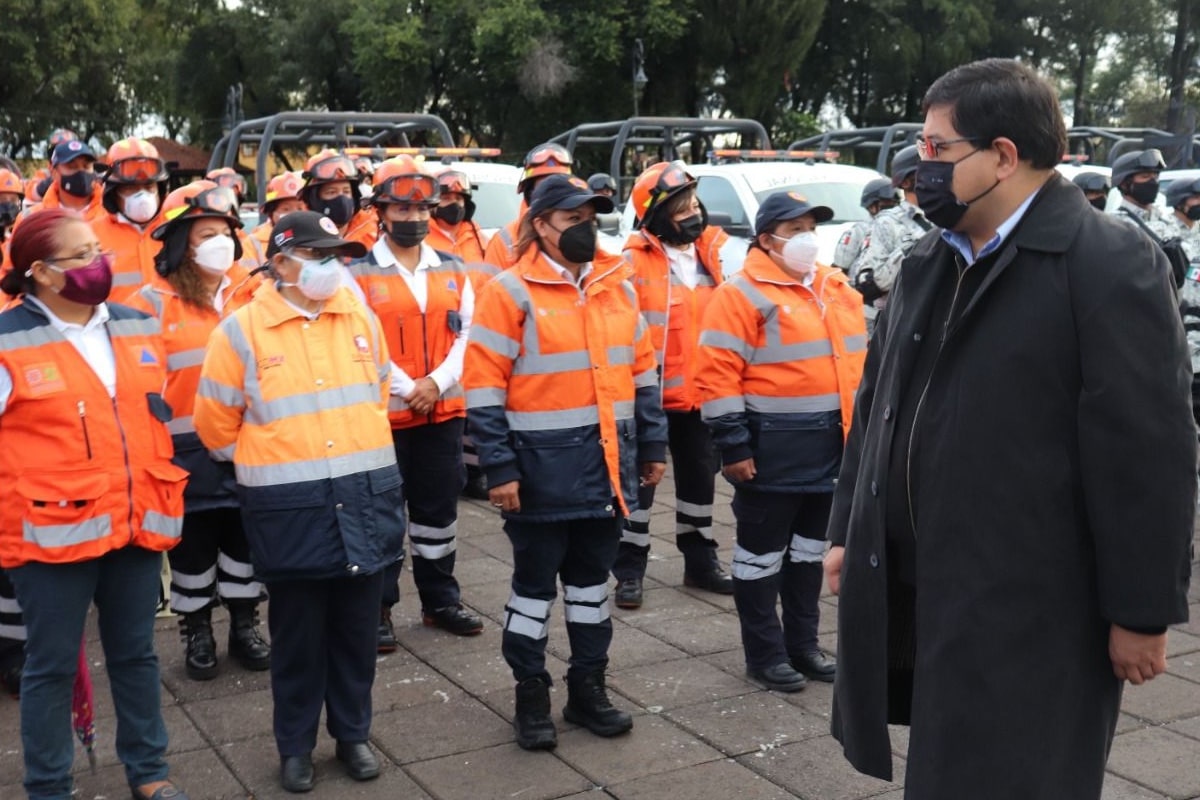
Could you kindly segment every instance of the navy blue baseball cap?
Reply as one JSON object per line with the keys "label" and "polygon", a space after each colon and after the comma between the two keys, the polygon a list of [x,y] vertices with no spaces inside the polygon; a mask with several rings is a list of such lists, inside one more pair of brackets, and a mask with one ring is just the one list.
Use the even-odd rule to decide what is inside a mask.
{"label": "navy blue baseball cap", "polygon": [[590,202],[598,213],[610,213],[615,209],[611,199],[594,193],[588,188],[588,183],[578,177],[559,174],[553,174],[543,178],[533,191],[529,205],[529,214],[536,215],[548,210],[560,209],[567,210],[573,209]]}
{"label": "navy blue baseball cap", "polygon": [[58,166],[80,157],[86,157],[94,161],[98,160],[91,148],[84,142],[77,140],[70,140],[56,145],[51,154],[50,162],[52,166]]}
{"label": "navy blue baseball cap", "polygon": [[829,222],[834,216],[833,210],[826,206],[813,205],[801,194],[791,191],[781,191],[770,195],[760,206],[756,215],[755,224],[755,233],[761,233],[776,222],[794,219],[811,213],[817,223]]}

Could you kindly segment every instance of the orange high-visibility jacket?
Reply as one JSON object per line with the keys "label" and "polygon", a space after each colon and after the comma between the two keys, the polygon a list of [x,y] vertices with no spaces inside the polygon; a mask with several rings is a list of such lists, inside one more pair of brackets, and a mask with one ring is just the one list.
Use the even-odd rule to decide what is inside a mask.
{"label": "orange high-visibility jacket", "polygon": [[632,234],[626,242],[624,252],[634,271],[633,280],[638,296],[639,306],[647,322],[661,372],[664,410],[689,412],[697,410],[701,404],[695,383],[696,351],[704,311],[715,289],[722,281],[722,263],[718,251],[729,238],[721,228],[709,225],[695,244],[698,267],[698,280],[695,288],[689,288],[672,272],[663,243],[645,229]]}
{"label": "orange high-visibility jacket", "polygon": [[367,209],[361,209],[355,213],[347,225],[343,239],[362,243],[368,250],[374,245],[378,238],[379,234],[378,218],[374,211]]}
{"label": "orange high-visibility jacket", "polygon": [[24,302],[0,315],[0,366],[11,378],[12,390],[0,418],[0,480],[13,491],[0,509],[0,567],[13,568],[29,562],[68,563],[93,559],[131,544],[152,551],[168,550],[179,541],[187,473],[172,463],[172,442],[166,426],[171,412],[162,395],[167,362],[157,320],[119,305],[109,305],[108,330],[116,367],[116,395],[111,398],[92,368],[34,303]]}
{"label": "orange high-visibility jacket", "polygon": [[436,250],[451,253],[470,265],[484,261],[484,239],[479,227],[474,221],[466,220],[460,222],[454,231],[450,231],[436,219],[430,219],[429,234],[424,241]]}
{"label": "orange high-visibility jacket", "polygon": [[467,390],[468,421],[490,486],[520,480],[521,519],[536,521],[611,516],[636,507],[639,462],[665,460],[666,426],[657,385],[657,368],[645,321],[637,311],[635,290],[624,278],[628,266],[622,258],[598,252],[582,288],[565,280],[534,246],[513,267],[486,284],[477,302],[467,350],[464,380]]}
{"label": "orange high-visibility jacket", "polygon": [[161,215],[156,215],[154,219],[142,226],[137,226],[115,214],[108,213],[91,224],[103,250],[113,252],[113,285],[109,298],[111,302],[124,303],[143,286],[153,281],[157,274],[154,268],[154,259],[161,248],[161,242],[152,238],[150,233],[162,222]]}
{"label": "orange high-visibility jacket", "polygon": [[186,493],[186,510],[190,512],[212,508],[236,506],[232,472],[225,463],[213,461],[197,436],[193,421],[193,407],[200,380],[200,373],[210,335],[221,320],[249,302],[260,283],[236,263],[227,274],[231,282],[221,293],[222,305],[219,314],[214,308],[202,309],[185,302],[165,279],[158,276],[127,301],[129,305],[156,317],[160,322],[166,352],[167,374],[164,395],[173,412],[173,419],[168,423],[175,449],[175,463],[187,470],[191,476]]}
{"label": "orange high-visibility jacket", "polygon": [[757,476],[743,488],[776,492],[832,491],[851,419],[855,393],[862,376],[867,340],[860,298],[841,271],[820,264],[810,287],[780,269],[762,249],[750,248],[742,271],[716,290],[703,318],[696,382],[702,398],[701,411],[726,464],[754,458]]}
{"label": "orange high-visibility jacket", "polygon": [[403,522],[401,482],[387,416],[390,362],[379,320],[343,286],[326,302],[317,318],[311,320],[282,298],[275,283],[266,282],[256,291],[253,300],[220,323],[209,340],[192,417],[196,430],[207,449],[234,462],[243,517],[256,573],[265,579],[321,578],[372,573],[395,561],[401,553]]}
{"label": "orange high-visibility jacket", "polygon": [[[428,289],[424,313],[396,266],[380,266],[372,251],[367,256],[348,265],[349,270],[361,288],[369,306],[379,317],[392,361],[414,380],[427,376],[444,362],[463,328],[462,307],[463,291],[469,280],[466,269],[461,261],[443,252],[438,254],[444,259],[438,267],[421,270]],[[460,382],[445,391],[428,415],[416,415],[400,397],[392,396],[389,402],[389,419],[394,430],[439,422],[467,415],[463,390]]]}
{"label": "orange high-visibility jacket", "polygon": [[265,263],[266,244],[253,237],[252,232],[240,228],[235,231],[242,248],[242,255],[238,263],[249,273]]}
{"label": "orange high-visibility jacket", "polygon": [[518,219],[498,229],[489,242],[485,252],[484,261],[494,265],[502,271],[513,266],[517,260],[515,249],[520,221],[520,216]]}
{"label": "orange high-visibility jacket", "polygon": [[42,201],[30,207],[19,215],[14,225],[14,232],[20,225],[24,218],[39,210],[60,207],[76,211],[86,222],[93,223],[108,213],[102,203],[103,184],[100,180],[96,180],[91,199],[83,208],[77,210],[72,206],[68,206],[63,203],[61,189],[56,179],[48,187]]}

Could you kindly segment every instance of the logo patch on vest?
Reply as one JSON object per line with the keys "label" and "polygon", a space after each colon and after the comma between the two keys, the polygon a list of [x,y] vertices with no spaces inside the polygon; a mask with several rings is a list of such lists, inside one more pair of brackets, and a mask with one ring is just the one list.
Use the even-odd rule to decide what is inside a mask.
{"label": "logo patch on vest", "polygon": [[285,360],[284,354],[266,356],[257,360],[257,369],[262,370],[283,365]]}
{"label": "logo patch on vest", "polygon": [[447,282],[447,286],[448,290],[453,291],[457,291],[457,286],[456,282],[452,279]]}
{"label": "logo patch on vest", "polygon": [[385,284],[377,283],[379,284],[371,284],[369,290],[369,298],[372,305],[379,303],[386,302],[390,299],[390,292],[388,288]]}
{"label": "logo patch on vest", "polygon": [[153,352],[148,348],[142,347],[138,363],[143,366],[158,366],[159,362]]}
{"label": "logo patch on vest", "polygon": [[32,365],[26,368],[24,374],[26,383],[32,396],[38,397],[66,390],[65,382],[59,369],[55,362],[45,362]]}
{"label": "logo patch on vest", "polygon": [[362,354],[368,354],[370,351],[369,345],[367,339],[361,335],[356,335],[353,340],[358,352]]}

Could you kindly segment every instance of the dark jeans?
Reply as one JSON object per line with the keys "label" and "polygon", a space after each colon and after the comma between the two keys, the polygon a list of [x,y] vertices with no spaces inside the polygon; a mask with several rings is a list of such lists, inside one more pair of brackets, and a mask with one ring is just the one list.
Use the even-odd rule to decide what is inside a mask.
{"label": "dark jeans", "polygon": [[161,713],[159,664],[153,647],[154,623],[160,588],[161,554],[130,546],[89,561],[67,564],[31,563],[8,571],[24,611],[28,635],[25,667],[21,687],[21,730],[25,767],[25,787],[29,798],[69,800],[72,790],[71,770],[75,741],[71,721],[72,695],[86,615],[93,600],[97,606],[99,628],[116,714],[116,752],[125,767],[126,778],[131,787],[166,779],[168,770],[164,757],[168,737]]}
{"label": "dark jeans", "polygon": [[314,750],[322,705],[327,710],[326,728],[338,741],[361,742],[368,738],[372,713],[371,691],[376,669],[377,631],[383,579],[382,572],[366,576],[319,580],[269,581],[268,623],[272,647],[271,676],[274,711],[274,732],[280,756],[304,755]]}
{"label": "dark jeans", "polygon": [[622,521],[615,517],[554,522],[528,522],[506,521],[504,527],[513,545],[514,568],[510,600],[507,605],[502,640],[502,652],[517,681],[537,676],[551,680],[544,663],[550,611],[557,594],[555,585],[560,576],[563,586],[566,627],[570,645],[569,676],[589,674],[606,668],[612,632],[608,601],[608,576],[616,556]]}

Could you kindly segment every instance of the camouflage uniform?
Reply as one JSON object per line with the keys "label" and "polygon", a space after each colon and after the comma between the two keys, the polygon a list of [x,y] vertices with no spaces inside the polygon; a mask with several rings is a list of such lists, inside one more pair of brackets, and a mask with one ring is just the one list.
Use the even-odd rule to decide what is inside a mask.
{"label": "camouflage uniform", "polygon": [[873,220],[869,219],[857,222],[843,233],[836,247],[833,258],[833,266],[849,273],[851,268],[869,243],[869,231]]}
{"label": "camouflage uniform", "polygon": [[[933,226],[924,218],[919,208],[905,200],[895,207],[881,212],[873,219],[868,235],[869,241],[862,253],[851,267],[850,276],[852,284],[863,270],[872,269],[875,286],[886,295],[894,283],[902,260],[912,248]],[[876,307],[881,308],[886,304],[886,296],[875,301]]]}
{"label": "camouflage uniform", "polygon": [[1136,223],[1129,218],[1129,214],[1135,216],[1144,223],[1155,235],[1164,240],[1178,236],[1174,223],[1171,218],[1172,214],[1165,212],[1157,205],[1151,205],[1144,209],[1128,200],[1123,198],[1118,208],[1112,212],[1117,217],[1136,227]]}

